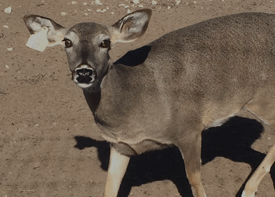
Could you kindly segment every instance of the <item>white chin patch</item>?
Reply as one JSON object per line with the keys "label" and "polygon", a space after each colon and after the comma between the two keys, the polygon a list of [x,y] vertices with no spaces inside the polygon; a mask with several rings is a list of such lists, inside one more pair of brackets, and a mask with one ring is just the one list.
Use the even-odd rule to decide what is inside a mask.
{"label": "white chin patch", "polygon": [[91,84],[80,83],[76,82],[76,84],[80,87],[86,89],[84,88],[88,88],[93,85]]}

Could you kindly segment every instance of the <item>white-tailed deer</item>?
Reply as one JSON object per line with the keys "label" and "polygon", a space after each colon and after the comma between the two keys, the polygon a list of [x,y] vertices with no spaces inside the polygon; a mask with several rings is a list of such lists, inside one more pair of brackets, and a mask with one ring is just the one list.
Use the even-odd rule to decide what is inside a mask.
{"label": "white-tailed deer", "polygon": [[[201,178],[200,166],[201,146],[201,132],[206,128],[219,126],[243,108],[252,113],[264,123],[275,129],[275,15],[262,13],[246,13],[216,18],[174,31],[140,48],[129,52],[114,63],[107,52],[118,42],[133,42],[144,34],[151,16],[151,10],[145,9],[128,14],[112,26],[106,26],[92,22],[86,23],[79,23],[69,28],[65,28],[48,18],[35,15],[28,15],[23,18],[31,34],[44,34],[47,42],[36,40],[36,42],[47,43],[47,46],[64,45],[73,79],[76,84],[82,88],[87,102],[92,112],[103,137],[111,143],[111,154],[104,197],[116,197],[131,155],[140,154],[147,151],[168,147],[174,145],[178,147],[184,158],[187,176],[198,197],[206,197]],[[260,181],[269,170],[275,159],[275,148],[273,147],[247,184],[243,193],[242,197],[253,197]]]}

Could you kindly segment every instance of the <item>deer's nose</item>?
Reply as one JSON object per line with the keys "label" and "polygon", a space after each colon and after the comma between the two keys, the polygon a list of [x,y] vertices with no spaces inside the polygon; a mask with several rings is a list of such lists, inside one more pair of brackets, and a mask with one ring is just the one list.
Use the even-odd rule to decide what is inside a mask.
{"label": "deer's nose", "polygon": [[85,86],[91,84],[95,79],[96,75],[96,71],[90,66],[85,64],[77,67],[72,73],[72,78],[78,85],[85,84]]}
{"label": "deer's nose", "polygon": [[79,76],[83,77],[87,77],[92,76],[92,75],[94,71],[92,69],[84,68],[82,69],[80,69],[76,70],[76,72]]}
{"label": "deer's nose", "polygon": [[88,84],[89,83],[93,80],[92,76],[93,76],[94,71],[90,69],[84,68],[85,69],[80,69],[76,70],[76,74],[79,76],[76,78],[79,83],[84,83]]}

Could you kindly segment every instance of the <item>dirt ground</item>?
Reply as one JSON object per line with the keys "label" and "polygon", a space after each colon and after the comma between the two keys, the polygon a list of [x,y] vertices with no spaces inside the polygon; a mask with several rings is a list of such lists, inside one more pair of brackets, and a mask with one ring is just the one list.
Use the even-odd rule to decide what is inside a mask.
{"label": "dirt ground", "polygon": [[[127,50],[136,48],[159,37],[167,32],[211,18],[236,13],[258,11],[270,13],[275,13],[275,1],[253,0],[198,0],[194,1],[178,0],[141,0],[137,1],[121,0],[101,0],[101,6],[98,1],[84,0],[71,1],[41,0],[0,0],[0,178],[0,197],[52,197],[56,196],[65,197],[71,196],[80,197],[102,197],[106,178],[109,155],[109,145],[100,136],[81,91],[71,80],[65,52],[58,46],[46,49],[43,53],[25,47],[29,34],[22,19],[25,14],[37,14],[49,17],[53,19],[64,26],[69,26],[78,22],[91,21],[107,24],[112,24],[126,14],[128,10],[133,11],[145,7],[151,8],[153,13],[147,33],[139,40],[131,44],[120,44],[112,51],[111,55],[114,60],[124,54]],[[275,141],[275,134],[268,128],[264,129],[260,123],[252,119],[238,117],[233,119],[221,127],[208,130],[203,132],[202,165],[202,177],[207,196],[216,197],[232,197],[239,196],[245,182]],[[124,197],[156,196],[161,197],[191,197],[190,187],[185,175],[183,162],[177,149],[172,149],[147,153],[132,159],[122,184],[119,196]],[[272,172],[265,177],[259,187],[258,196],[263,197],[275,196],[274,188],[275,176],[275,171],[272,167]],[[8,14],[3,11],[10,5],[13,11]],[[248,113],[242,111],[241,116],[252,118]]]}

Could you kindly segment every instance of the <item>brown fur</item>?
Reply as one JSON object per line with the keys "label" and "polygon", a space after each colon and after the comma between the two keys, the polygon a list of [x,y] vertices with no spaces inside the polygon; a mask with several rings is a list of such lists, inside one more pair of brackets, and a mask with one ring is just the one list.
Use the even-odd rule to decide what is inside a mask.
{"label": "brown fur", "polygon": [[[73,28],[77,30],[80,41],[73,50],[73,52],[67,52],[70,67],[72,71],[84,61],[97,71],[98,77],[92,86],[83,90],[86,99],[95,117],[95,121],[101,130],[101,134],[105,139],[113,144],[113,149],[124,155],[139,154],[143,152],[175,145],[179,148],[184,158],[188,178],[198,197],[205,197],[200,175],[201,133],[204,128],[220,125],[244,107],[264,122],[274,128],[275,105],[273,101],[274,97],[275,78],[275,15],[260,13],[245,13],[208,20],[170,33],[141,48],[129,52],[123,57],[114,63],[109,59],[108,52],[98,48],[100,41],[97,37],[100,33],[108,36],[113,43],[120,38],[126,41],[138,39],[145,31],[151,14],[149,10],[142,10],[139,18],[135,18],[135,14],[127,16],[110,27],[92,23],[78,24],[70,29],[65,35],[65,38]],[[144,25],[138,34],[130,34],[131,27],[135,25],[136,20],[142,20]],[[116,196],[117,190],[112,193],[105,196]],[[126,158],[123,167],[122,172],[127,166]],[[109,178],[112,182],[106,185],[113,184],[113,178]],[[115,156],[110,159],[115,161]],[[105,189],[110,191],[110,187]]]}

